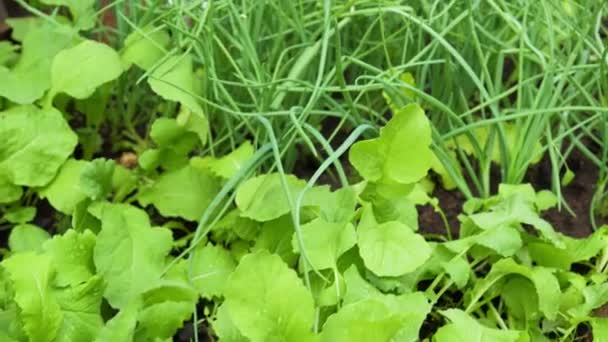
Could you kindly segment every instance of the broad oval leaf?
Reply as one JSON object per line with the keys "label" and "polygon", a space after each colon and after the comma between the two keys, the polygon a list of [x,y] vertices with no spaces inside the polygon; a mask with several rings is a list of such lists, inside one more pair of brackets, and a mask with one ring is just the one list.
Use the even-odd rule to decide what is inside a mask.
{"label": "broad oval leaf", "polygon": [[141,310],[138,314],[138,321],[137,332],[135,340],[147,341],[172,340],[172,336],[176,334],[177,330],[183,326],[183,322],[191,317],[195,306],[193,303],[182,301],[166,301],[154,304]]}
{"label": "broad oval leaf", "polygon": [[51,282],[53,275],[52,259],[47,255],[38,255],[32,252],[15,254],[1,263],[7,271],[12,281],[15,294],[14,298],[21,311],[20,316],[23,323],[23,328],[30,341],[50,342],[54,340],[61,325],[63,317],[60,307],[51,289]]}
{"label": "broad oval leaf", "polygon": [[473,290],[473,298],[481,298],[492,284],[498,283],[498,281],[511,275],[518,275],[527,278],[533,285],[536,289],[536,293],[538,296],[538,307],[545,316],[550,319],[555,319],[559,310],[561,294],[561,288],[558,280],[551,269],[539,266],[531,267],[517,264],[513,259],[509,258],[500,260],[493,265],[491,270],[483,280],[478,281]]}
{"label": "broad oval leaf", "polygon": [[116,315],[106,322],[105,326],[99,331],[94,341],[95,342],[108,342],[129,341],[133,341],[137,319],[137,314],[140,308],[141,304],[139,301],[134,301],[129,303],[126,307],[119,311]]}
{"label": "broad oval leaf", "polygon": [[96,1],[94,0],[41,0],[42,3],[68,7],[71,15],[74,20],[74,24],[77,28],[85,30],[91,28],[95,25],[96,13],[95,7]]}
{"label": "broad oval leaf", "polygon": [[50,237],[49,233],[45,230],[37,226],[30,224],[21,224],[12,228],[9,237],[8,244],[11,252],[38,252],[42,250],[42,246]]}
{"label": "broad oval leaf", "polygon": [[559,233],[554,230],[550,223],[540,217],[535,206],[534,202],[536,198],[534,191],[528,184],[513,186],[501,186],[498,204],[492,206],[491,211],[474,214],[469,216],[472,221],[482,229],[486,230],[503,225],[513,225],[526,224],[533,227],[546,239],[559,248],[565,248],[566,246]]}
{"label": "broad oval leaf", "polygon": [[285,215],[277,219],[263,223],[260,228],[260,231],[251,250],[253,252],[262,250],[266,250],[281,257],[289,266],[294,266],[297,260],[297,255],[295,254],[291,243],[294,231],[293,223],[291,215]]}
{"label": "broad oval leaf", "polygon": [[349,342],[386,341],[413,342],[418,340],[419,331],[425,318],[431,309],[431,305],[421,291],[398,296],[375,294],[362,300],[346,305],[336,313],[330,316],[323,327],[320,340],[329,342],[339,341]]}
{"label": "broad oval leaf", "polygon": [[181,103],[195,113],[202,116],[203,112],[195,97],[194,82],[194,74],[192,68],[192,59],[189,54],[184,56],[175,56],[168,58],[152,72],[148,79],[148,82],[153,91],[164,99]]}
{"label": "broad oval leaf", "polygon": [[27,16],[23,17],[14,17],[5,19],[6,24],[11,27],[11,37],[14,41],[19,42],[23,42],[27,35],[32,29],[39,28],[44,25],[46,21],[42,18],[34,16]]}
{"label": "broad oval leaf", "polygon": [[86,40],[72,48],[61,51],[54,58],[51,71],[51,78],[52,82],[51,91],[52,95],[63,92],[77,99],[83,99],[92,95],[96,88],[103,84],[115,79],[123,72],[119,55],[111,48],[107,45],[90,40]]}
{"label": "broad oval leaf", "polygon": [[[504,257],[513,256],[516,252],[520,250],[523,245],[519,230],[513,226],[507,225],[501,225],[485,230],[483,230],[476,234],[464,237],[462,233],[459,239],[453,240],[443,243],[443,246],[456,253],[461,253],[475,245],[480,245],[489,248]],[[468,225],[470,221],[465,220],[461,225],[462,228]],[[460,230],[464,233],[464,228]]]}
{"label": "broad oval leaf", "polygon": [[17,224],[21,224],[26,223],[31,221],[35,218],[37,211],[36,207],[26,206],[22,207],[18,207],[7,209],[2,218],[11,223]]}
{"label": "broad oval leaf", "polygon": [[266,251],[262,251],[244,256],[234,272],[229,278],[225,291],[225,302],[230,316],[235,325],[243,335],[254,342],[271,341],[309,341],[313,336],[311,331],[314,318],[314,308],[312,296],[294,271],[290,269],[278,256],[272,255]]}
{"label": "broad oval leaf", "polygon": [[[30,104],[42,97],[45,91],[51,87],[51,66],[54,56],[63,49],[72,45],[77,36],[75,31],[67,25],[56,25],[45,20],[30,20],[13,18],[10,25],[14,27],[13,36],[17,35],[24,40],[21,47],[21,56],[15,66],[11,70],[0,65],[0,96],[5,97],[11,101],[20,104]],[[54,19],[65,19],[57,15]]]}
{"label": "broad oval leaf", "polygon": [[359,227],[358,232],[358,243],[361,256],[367,268],[379,276],[400,276],[413,271],[423,264],[431,255],[432,250],[430,246],[421,235],[414,233],[410,228],[399,222],[395,221],[391,221],[378,225],[364,225]]}
{"label": "broad oval leaf", "polygon": [[249,339],[243,336],[235,325],[228,312],[227,306],[224,304],[219,307],[219,308],[215,316],[215,320],[212,321],[212,326],[214,331],[221,341],[230,342],[249,342]]}
{"label": "broad oval leaf", "polygon": [[91,231],[77,232],[74,230],[70,230],[62,235],[55,236],[44,244],[43,249],[52,257],[57,273],[54,282],[59,286],[63,287],[68,286],[74,286],[90,279],[95,273],[95,268],[93,258],[93,252],[96,241],[96,237]]}
{"label": "broad oval leaf", "polygon": [[185,144],[181,141],[187,133],[185,128],[179,125],[175,119],[161,117],[154,121],[150,130],[150,138],[160,147],[169,147],[172,145],[188,145],[188,149],[177,148],[178,150],[188,153],[190,148],[189,144]]}
{"label": "broad oval leaf", "polygon": [[165,30],[148,26],[138,31],[135,31],[128,35],[124,42],[124,47],[121,53],[122,60],[128,63],[133,63],[144,70],[148,70],[151,68],[166,55],[167,51],[165,49],[168,45],[170,41],[170,36]]}
{"label": "broad oval leaf", "polygon": [[94,261],[98,274],[102,275],[107,284],[104,295],[113,308],[123,308],[145,291],[155,286],[159,282],[165,263],[165,259],[172,247],[172,239],[170,230],[162,228],[152,228],[147,215],[143,210],[124,204],[105,204],[102,209],[102,228],[97,238],[97,242],[94,249]]}
{"label": "broad oval leaf", "polygon": [[149,149],[143,152],[139,157],[139,165],[145,170],[151,170],[161,166],[166,170],[175,170],[183,167],[189,163],[188,155],[198,144],[198,139],[195,133],[189,132],[187,128],[182,126],[174,119],[162,117],[154,121],[149,135],[158,147],[155,149]]}
{"label": "broad oval leaf", "polygon": [[208,161],[208,168],[217,176],[225,179],[229,179],[240,171],[244,165],[254,154],[254,149],[249,141],[246,141],[230,153],[220,158],[214,159]]}
{"label": "broad oval leaf", "polygon": [[343,302],[345,306],[346,305],[354,303],[373,297],[381,295],[381,293],[378,289],[361,277],[361,276],[355,265],[351,265],[344,273],[344,277],[346,284],[346,291]]}
{"label": "broad oval leaf", "polygon": [[598,340],[596,341],[601,341],[608,340],[608,320],[607,318],[599,317],[595,317],[591,319],[591,324],[594,338]]}
{"label": "broad oval leaf", "polygon": [[469,316],[463,311],[456,309],[450,309],[440,312],[452,322],[440,328],[433,338],[433,342],[467,342],[471,341],[490,342],[515,342],[520,341],[521,334],[519,331],[494,329],[485,326]]}
{"label": "broad oval leaf", "polygon": [[192,65],[192,59],[190,55],[183,55],[181,56],[173,56],[166,59],[155,69],[151,73],[148,79],[148,83],[153,91],[164,99],[171,101],[179,102],[182,106],[179,114],[177,118],[178,124],[188,131],[197,134],[202,144],[206,143],[207,137],[209,130],[209,124],[207,118],[198,102],[195,86],[195,80]]}
{"label": "broad oval leaf", "polygon": [[367,299],[346,306],[336,313],[328,318],[322,330],[321,339],[322,342],[356,342],[379,341],[391,341],[397,334],[402,324],[401,318],[396,314],[392,313],[390,309],[379,300],[375,299]]}
{"label": "broad oval leaf", "polygon": [[72,214],[77,204],[86,198],[86,194],[82,190],[80,186],[80,179],[82,171],[89,163],[85,161],[72,159],[68,159],[61,167],[56,177],[46,186],[39,190],[40,197],[48,199],[49,203],[57,210],[68,215]]}
{"label": "broad oval leaf", "polygon": [[501,290],[501,296],[509,313],[515,320],[519,320],[522,322],[527,322],[537,320],[539,317],[538,297],[534,285],[527,279],[523,277],[510,277],[505,283]]}
{"label": "broad oval leaf", "polygon": [[63,314],[63,319],[57,334],[57,339],[53,342],[92,341],[99,331],[103,326],[103,319],[101,315],[101,307],[104,284],[103,279],[99,276],[93,276],[85,282],[76,286],[63,288],[54,290],[55,296]]}
{"label": "broad oval leaf", "polygon": [[[243,183],[237,190],[235,202],[241,211],[241,216],[253,219],[260,222],[269,221],[278,218],[290,212],[291,208],[287,196],[286,192],[290,194],[294,204],[301,190],[305,188],[306,182],[292,175],[284,175],[287,184],[287,189],[285,189],[281,180],[281,175],[277,173],[271,173],[252,178]],[[307,191],[303,199],[302,206],[320,205],[316,200],[319,196],[327,192],[326,188],[316,187]]]}
{"label": "broad oval leaf", "polygon": [[203,247],[198,248],[194,251],[192,263],[192,270],[191,281],[203,297],[211,299],[214,297],[219,297],[223,295],[224,286],[229,276],[236,267],[236,262],[230,252],[220,247],[209,244]]}
{"label": "broad oval leaf", "polygon": [[219,181],[207,171],[198,169],[190,165],[186,165],[180,169],[164,172],[150,188],[143,189],[138,197],[138,201],[144,206],[152,204],[156,207],[163,216],[176,217],[181,217],[187,220],[194,221],[199,220],[208,206],[219,191]]}
{"label": "broad oval leaf", "polygon": [[71,155],[77,144],[77,137],[59,112],[53,108],[41,109],[31,106],[19,106],[4,112],[0,112],[0,136],[3,140],[0,146],[0,175],[4,175],[12,184],[26,186],[44,186],[50,182],[66,159]]}
{"label": "broad oval leaf", "polygon": [[22,187],[13,184],[7,177],[0,174],[0,203],[9,203],[14,202],[20,199],[23,193]]}
{"label": "broad oval leaf", "polygon": [[372,182],[393,182],[401,184],[413,183],[418,181],[426,175],[432,164],[433,154],[430,148],[431,142],[431,127],[429,121],[424,112],[418,104],[410,104],[396,111],[385,127],[380,130],[380,137],[356,143],[350,149],[349,159],[354,167],[361,175],[365,179]]}
{"label": "broad oval leaf", "polygon": [[[338,257],[355,245],[357,238],[355,230],[352,224],[348,223],[331,223],[319,218],[301,226],[303,243],[306,251],[306,255],[312,265],[316,269],[336,268]],[[295,233],[292,242],[295,251],[298,252],[299,246]]]}
{"label": "broad oval leaf", "polygon": [[110,160],[99,158],[92,161],[85,166],[81,172],[79,182],[81,191],[93,200],[99,200],[104,198],[109,194],[112,189],[112,184],[114,172],[116,164],[114,160]]}

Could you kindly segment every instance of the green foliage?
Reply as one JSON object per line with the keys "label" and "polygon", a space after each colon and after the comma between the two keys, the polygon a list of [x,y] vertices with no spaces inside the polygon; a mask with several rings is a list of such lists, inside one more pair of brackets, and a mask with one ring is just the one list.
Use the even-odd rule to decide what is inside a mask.
{"label": "green foliage", "polygon": [[74,181],[75,179],[79,179],[83,170],[88,163],[86,161],[70,159],[69,158],[61,167],[56,177],[46,186],[40,189],[39,193],[41,198],[47,198],[51,205],[57,210],[66,214],[70,214],[73,212],[76,205],[87,197],[85,193],[82,190],[79,183]]}
{"label": "green foliage", "polygon": [[30,207],[27,206],[23,207],[17,207],[7,211],[2,218],[9,222],[18,224],[22,223],[26,223],[32,220],[36,215],[37,211],[35,207]]}
{"label": "green foliage", "polygon": [[[303,243],[306,249],[308,260],[313,268],[318,269],[333,268],[337,267],[337,262],[339,257],[354,246],[357,242],[357,238],[355,230],[352,224],[341,222],[333,223],[327,222],[321,218],[318,218],[301,226]],[[294,251],[299,252],[299,247],[295,235],[293,243]]]}
{"label": "green foliage", "polygon": [[3,81],[0,85],[0,97],[4,97],[13,102],[20,104],[30,104],[42,97],[44,93],[51,87],[51,66],[56,55],[61,51],[72,46],[78,37],[72,28],[63,24],[54,25],[38,18],[35,23],[19,21],[12,21],[18,31],[12,33],[22,39],[21,54],[14,66],[10,69],[0,65],[0,77]]}
{"label": "green foliage", "polygon": [[191,57],[187,56],[172,57],[166,60],[153,71],[148,81],[153,91],[162,97],[167,100],[181,103],[192,111],[197,113],[202,114],[202,109],[198,104],[194,96],[194,81],[192,69],[192,62]]}
{"label": "green foliage", "polygon": [[119,56],[113,49],[104,44],[89,40],[86,40],[72,48],[63,50],[57,54],[53,60],[51,72],[51,97],[62,92],[78,99],[83,99],[92,95],[95,89],[107,82],[114,80],[122,73],[122,68]]}
{"label": "green foliage", "polygon": [[244,257],[230,277],[225,292],[227,311],[235,325],[243,335],[253,341],[266,341],[270,340],[283,341],[299,340],[308,341],[313,339],[311,330],[314,316],[314,309],[312,297],[294,271],[289,269],[287,265],[276,255],[272,255],[266,251],[261,251]]}
{"label": "green foliage", "polygon": [[476,285],[476,289],[472,290],[476,296],[479,291],[483,291],[491,284],[495,284],[500,280],[511,275],[517,275],[525,277],[532,283],[535,288],[539,309],[550,319],[554,319],[559,309],[559,300],[561,292],[558,280],[552,273],[550,269],[539,267],[527,267],[516,263],[511,259],[503,259],[493,265],[491,270],[487,277],[480,281]]}
{"label": "green foliage", "polygon": [[71,230],[60,236],[56,236],[44,244],[44,249],[53,259],[54,266],[57,271],[54,282],[59,286],[75,286],[89,280],[96,273],[93,258],[93,253],[96,241],[96,236],[88,230],[81,233]]}
{"label": "green foliage", "polygon": [[93,276],[82,282],[67,288],[58,289],[54,291],[59,305],[63,314],[63,318],[55,340],[63,342],[85,340],[93,340],[103,325],[103,319],[101,315],[101,307],[104,283],[100,276]]}
{"label": "green foliage", "polygon": [[[150,2],[149,7],[117,1],[103,11],[114,11],[118,25],[98,28],[96,1],[42,0],[25,5],[40,18],[9,19],[13,39],[0,44],[0,231],[10,231],[0,264],[0,341],[104,341],[168,342],[183,328],[202,330],[201,321],[222,341],[521,341],[576,340],[581,325],[591,329],[596,340],[608,339],[608,323],[601,315],[608,304],[608,227],[602,227],[584,240],[567,237],[555,231],[542,212],[562,204],[561,195],[520,183],[527,168],[547,153],[553,167],[552,182],[568,183],[574,175],[563,161],[575,147],[601,167],[598,194],[603,191],[606,159],[602,74],[601,34],[588,35],[589,23],[573,19],[581,10],[569,2],[515,6],[506,1],[460,3],[376,1],[272,3],[219,1],[206,7],[178,2]],[[459,238],[431,234],[419,222],[417,206],[429,205],[450,225],[432,192],[436,175],[446,188],[459,188],[467,199],[459,219]],[[492,162],[498,164],[504,183],[491,195]],[[599,6],[592,4],[585,8],[599,15],[588,22],[601,23]],[[589,151],[581,135],[600,146],[601,152]],[[309,161],[319,169],[310,176]],[[566,136],[572,144],[560,149]]]}
{"label": "green foliage", "polygon": [[[18,320],[22,326],[23,332],[31,341],[66,341],[85,340],[112,341],[136,335],[136,327],[144,340],[165,339],[171,337],[191,315],[194,302],[189,283],[173,273],[162,276],[162,268],[172,242],[170,234],[160,228],[151,228],[144,212],[126,205],[107,204],[102,208],[104,225],[98,236],[87,230],[81,233],[72,230],[49,239],[46,232],[33,226],[13,229],[14,241],[11,245],[11,256],[2,261],[1,266],[8,276],[2,278],[2,286],[13,289],[2,299],[9,303],[14,302],[19,309]],[[104,325],[102,298],[121,310]],[[21,339],[15,330],[5,330],[4,326],[0,325],[2,332],[15,339]],[[27,229],[36,229],[47,235],[34,242],[35,234]],[[137,237],[130,241],[124,240],[124,234]],[[170,320],[166,319],[166,312],[172,313]]]}
{"label": "green foliage", "polygon": [[[277,173],[273,173],[252,178],[248,180],[237,189],[235,202],[241,211],[241,216],[249,218],[261,222],[274,220],[290,212],[291,208],[289,200],[290,196],[293,202],[304,188],[306,183],[292,175],[284,175],[287,188],[283,187],[282,175]],[[306,193],[302,201],[302,206],[314,206],[320,204],[315,200],[327,190],[321,187],[317,187],[312,189]]]}
{"label": "green foliage", "polygon": [[433,341],[439,342],[458,341],[492,341],[511,342],[524,341],[519,332],[515,331],[503,330],[489,328],[484,326],[461,311],[456,309],[450,309],[442,312],[443,315],[450,320],[450,323],[440,329],[434,337]]}
{"label": "green foliage", "polygon": [[104,327],[98,333],[94,341],[97,342],[124,341],[129,341],[133,340],[135,333],[135,328],[137,323],[138,303],[134,302],[129,304],[126,308],[123,309],[111,319],[107,321]]}
{"label": "green foliage", "polygon": [[250,142],[246,141],[232,152],[220,158],[200,161],[206,164],[210,171],[215,174],[215,175],[224,179],[229,179],[239,172],[247,161],[253,156],[254,149]]}
{"label": "green foliage", "polygon": [[80,173],[80,187],[87,197],[91,198],[93,200],[99,200],[105,198],[111,191],[115,165],[117,165],[112,160],[96,159],[86,165]]}
{"label": "green foliage", "polygon": [[54,341],[63,319],[63,313],[51,287],[53,271],[52,258],[47,255],[38,255],[32,252],[24,252],[2,261],[3,266],[9,274],[15,292],[14,299],[20,310],[20,317],[23,323],[23,329],[30,341]]}
{"label": "green foliage", "polygon": [[[418,341],[418,333],[426,316],[431,311],[431,306],[422,292],[416,292],[397,296],[391,295],[382,295],[378,293],[369,293],[364,295],[355,302],[344,306],[338,313],[330,316],[324,326],[321,335],[321,341],[366,341],[378,339],[384,341]],[[350,283],[347,291],[352,291]]]}
{"label": "green foliage", "polygon": [[218,246],[208,245],[195,250],[192,265],[192,272],[191,279],[194,285],[202,296],[210,299],[223,296],[224,288],[229,275],[233,272],[236,266],[236,262],[230,253],[226,250]]}
{"label": "green foliage", "polygon": [[51,238],[48,232],[37,226],[29,224],[20,224],[13,227],[9,236],[8,245],[11,251],[16,252],[28,252],[26,251],[36,252],[40,251],[44,242]]}
{"label": "green foliage", "polygon": [[428,119],[422,109],[417,104],[411,104],[396,111],[393,117],[386,126],[381,129],[379,138],[356,143],[350,150],[349,158],[351,162],[364,179],[371,182],[408,184],[417,182],[426,175],[431,165],[432,153],[430,149],[431,139],[431,130]]}
{"label": "green foliage", "polygon": [[[123,308],[144,292],[157,285],[160,280],[165,259],[171,248],[171,232],[163,228],[151,228],[148,217],[142,210],[123,204],[105,204],[102,208],[102,228],[97,238],[94,251],[94,260],[97,271],[103,277],[107,284],[104,294],[111,306],[115,308]],[[116,263],[115,260],[124,260],[120,263]]]}
{"label": "green foliage", "polygon": [[168,118],[158,118],[152,125],[150,133],[151,140],[156,144],[156,148],[146,150],[140,157],[139,163],[144,170],[150,171],[155,169],[160,166],[164,169],[169,170],[174,170],[184,166],[188,163],[188,153],[198,144],[196,134],[189,132],[187,128],[177,122],[177,120]]}
{"label": "green foliage", "polygon": [[38,109],[32,106],[18,106],[0,113],[0,136],[7,138],[0,147],[0,176],[6,184],[20,186],[43,186],[48,184],[54,177],[62,165],[72,153],[77,143],[77,138],[64,119],[60,112],[54,109]]}
{"label": "green foliage", "polygon": [[68,7],[73,20],[75,27],[82,29],[89,29],[93,27],[95,23],[95,0],[41,0],[42,3],[52,5],[60,6],[64,6]]}
{"label": "green foliage", "polygon": [[361,256],[367,267],[378,276],[400,276],[413,271],[422,265],[431,255],[431,248],[424,239],[423,237],[415,233],[409,228],[399,222],[393,221],[375,225],[370,225],[366,224],[362,225],[358,228],[358,243]]}
{"label": "green foliage", "polygon": [[207,170],[203,170],[187,165],[179,169],[165,172],[148,188],[143,188],[138,197],[138,201],[143,205],[153,204],[159,211],[163,215],[169,217],[180,217],[192,221],[198,221],[212,200],[219,190],[219,181]]}
{"label": "green foliage", "polygon": [[[136,169],[148,184],[138,186],[134,173],[110,160],[62,160],[48,183],[35,191],[59,211],[71,217],[74,228],[52,237],[43,229],[27,223],[34,215],[28,207],[14,209],[7,217],[14,223],[9,240],[10,254],[1,264],[6,276],[0,279],[6,289],[2,312],[13,317],[19,329],[0,327],[7,339],[20,340],[22,335],[34,341],[113,340],[167,341],[190,319],[201,297],[217,306],[207,311],[215,334],[226,341],[418,341],[423,322],[439,313],[446,318],[430,338],[434,341],[468,340],[471,336],[481,341],[521,341],[589,323],[600,335],[605,328],[592,312],[608,303],[605,270],[606,233],[604,228],[583,241],[559,235],[539,214],[557,203],[548,192],[536,192],[528,185],[501,185],[495,196],[467,201],[461,220],[460,239],[430,243],[418,230],[415,203],[433,203],[419,183],[430,166],[425,162],[411,164],[420,169],[406,180],[384,175],[333,191],[326,187],[311,187],[293,175],[270,173],[246,179],[233,192],[233,199],[218,202],[225,207],[207,229],[212,231],[180,257],[171,252],[183,247],[168,228],[183,229],[180,221],[167,222],[165,227],[155,227],[146,212],[130,204],[106,202],[126,188],[141,205],[152,204],[162,216],[195,221],[210,215],[209,208],[224,184],[240,174],[244,164],[256,154],[249,143],[222,157],[188,157],[188,150],[201,140],[172,119],[160,118],[153,125],[150,134],[159,152],[179,157],[171,162],[159,160],[156,169]],[[572,264],[597,260],[597,270],[584,275],[573,272]],[[462,300],[453,308],[444,308],[439,300],[457,293]],[[554,323],[545,331],[527,328],[549,321]],[[379,146],[390,140],[387,130],[375,141]],[[392,160],[398,171],[410,160]],[[299,210],[300,223],[293,223],[294,208]],[[431,281],[431,286],[420,292],[423,281]],[[107,315],[104,302],[117,311]],[[408,110],[392,119],[399,123]],[[387,161],[379,161],[374,167],[384,168]],[[500,309],[501,315],[487,314]]]}
{"label": "green foliage", "polygon": [[132,63],[145,70],[151,69],[166,53],[165,49],[169,45],[170,37],[166,31],[162,29],[149,26],[144,28],[140,31],[135,31],[130,34],[127,37],[124,42],[124,47],[121,53],[121,59],[127,63]]}

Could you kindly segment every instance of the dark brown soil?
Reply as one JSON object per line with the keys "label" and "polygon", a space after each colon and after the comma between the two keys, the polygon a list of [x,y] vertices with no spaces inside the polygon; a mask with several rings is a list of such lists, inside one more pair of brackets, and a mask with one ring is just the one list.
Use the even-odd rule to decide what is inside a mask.
{"label": "dark brown soil", "polygon": [[[555,208],[547,211],[544,216],[559,231],[570,236],[577,237],[583,237],[587,236],[593,232],[590,214],[591,202],[595,192],[598,179],[598,167],[578,152],[569,159],[568,164],[570,168],[576,175],[572,182],[567,186],[562,189],[562,194],[566,202],[575,215],[568,213],[564,207],[560,212]],[[604,224],[608,224],[608,218],[597,216],[595,218],[598,227]],[[549,180],[548,171],[545,171],[545,174],[539,176]],[[550,166],[546,166],[545,169],[550,170]]]}
{"label": "dark brown soil", "polygon": [[[187,342],[194,341],[194,331],[193,327],[192,322],[187,322],[177,333],[173,338],[173,342]],[[212,333],[209,330],[206,323],[199,325],[198,334],[198,338],[199,342],[210,342],[215,340],[211,337]]]}
{"label": "dark brown soil", "polygon": [[[462,212],[462,206],[466,199],[464,195],[459,190],[449,191],[445,190],[441,186],[437,186],[433,194],[434,197],[438,198],[439,204],[445,215],[448,221],[453,238],[457,238],[459,231],[459,222],[457,216]],[[431,205],[426,205],[418,207],[419,219],[419,224],[421,232],[428,234],[446,235],[445,226],[440,216]]]}

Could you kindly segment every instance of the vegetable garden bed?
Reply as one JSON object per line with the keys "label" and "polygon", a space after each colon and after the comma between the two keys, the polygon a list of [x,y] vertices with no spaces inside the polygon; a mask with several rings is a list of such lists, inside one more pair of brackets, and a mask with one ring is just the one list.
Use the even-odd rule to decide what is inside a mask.
{"label": "vegetable garden bed", "polygon": [[0,101],[0,341],[433,341],[608,341],[608,68],[608,4],[600,1],[350,1],[311,0],[293,1],[119,1],[22,0],[2,3],[11,16],[0,25]]}

